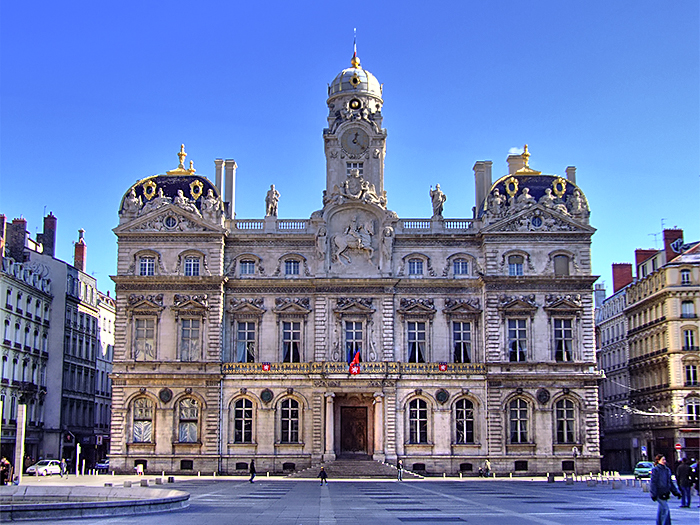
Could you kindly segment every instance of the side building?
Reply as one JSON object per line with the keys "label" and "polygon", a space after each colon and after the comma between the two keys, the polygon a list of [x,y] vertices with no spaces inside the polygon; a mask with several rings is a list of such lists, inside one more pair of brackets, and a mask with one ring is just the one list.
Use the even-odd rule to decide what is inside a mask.
{"label": "side building", "polygon": [[508,172],[493,182],[490,160],[475,163],[476,206],[470,218],[444,218],[445,196],[439,186],[430,189],[433,217],[400,219],[389,207],[383,181],[387,134],[383,124],[382,86],[354,57],[351,66],[338,74],[329,87],[327,128],[323,130],[326,165],[326,188],[318,188],[320,208],[307,219],[278,219],[279,194],[273,185],[267,193],[265,218],[240,220],[235,214],[235,160],[216,159],[214,183],[186,165],[183,145],[177,169],[143,179],[128,188],[119,205],[116,305],[111,464],[116,471],[129,472],[139,463],[151,472],[238,471],[254,458],[259,471],[283,472],[343,457],[368,456],[380,461],[402,460],[409,469],[429,473],[475,472],[488,457],[495,472],[534,473],[599,470],[598,401],[590,246],[589,206],[570,166],[565,177],[543,174],[529,166],[529,151],[507,157]]}
{"label": "side building", "polygon": [[[700,304],[700,243],[683,243],[683,230],[669,229],[663,231],[664,248],[660,250],[636,250],[634,267],[636,278],[632,279],[632,265],[616,265],[624,286],[605,302],[597,314],[599,333],[601,340],[600,364],[606,377],[601,386],[603,422],[603,454],[612,461],[609,466],[624,470],[631,469],[636,461],[653,458],[658,453],[666,455],[672,467],[681,456],[700,458],[700,382],[697,377],[700,363],[698,308]],[[607,328],[612,322],[626,323],[627,329],[622,340],[608,332]],[[616,347],[628,349],[628,357],[624,372],[620,367],[623,360],[614,358]],[[624,447],[629,462],[614,459]],[[619,315],[620,297],[624,297],[624,322]],[[619,314],[614,318],[608,315],[612,309]]]}
{"label": "side building", "polygon": [[[25,376],[19,368],[13,377],[12,367],[7,370],[7,383],[19,382],[22,390],[31,390],[30,394],[15,400],[27,403],[28,429],[37,428],[37,432],[29,432],[25,441],[25,456],[29,459],[65,457],[74,468],[79,443],[82,449],[81,457],[88,469],[96,462],[98,436],[108,435],[108,429],[95,426],[97,359],[99,341],[98,320],[100,313],[114,321],[113,299],[108,298],[112,308],[100,308],[96,279],[85,272],[86,247],[81,229],[76,244],[73,264],[69,264],[55,257],[56,217],[50,214],[44,219],[44,230],[35,240],[30,238],[25,219],[16,219],[5,225],[3,265],[23,275],[35,275],[47,282],[45,286],[51,295],[51,300],[41,300],[41,314],[36,314],[37,300],[33,299],[28,312],[23,292],[22,307],[18,312],[16,305],[17,292],[3,277],[4,295],[8,298],[14,294],[12,315],[6,305],[5,321],[20,327],[20,332],[29,334],[21,347],[36,355],[22,360],[21,367],[26,361],[28,369]],[[15,449],[16,422],[11,416],[3,424],[3,450]],[[3,347],[3,357],[13,364],[19,348],[13,339],[12,349]],[[30,369],[36,364],[38,370],[35,381]],[[41,328],[32,329],[30,321],[43,324]],[[103,362],[102,367],[108,375],[111,367]],[[10,401],[10,411],[15,396],[7,396]],[[34,343],[34,331],[39,339]]]}

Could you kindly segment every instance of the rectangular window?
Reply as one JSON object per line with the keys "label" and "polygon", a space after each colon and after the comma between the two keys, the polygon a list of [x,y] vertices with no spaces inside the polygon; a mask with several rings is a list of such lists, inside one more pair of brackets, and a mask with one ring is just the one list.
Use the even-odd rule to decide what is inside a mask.
{"label": "rectangular window", "polygon": [[135,319],[134,352],[134,359],[137,360],[146,361],[155,360],[155,320],[151,319]]}
{"label": "rectangular window", "polygon": [[299,275],[300,271],[300,265],[299,261],[293,260],[285,260],[285,275]]}
{"label": "rectangular window", "polygon": [[356,353],[360,351],[360,357],[362,350],[363,332],[362,321],[345,321],[345,334],[346,356],[347,363],[349,363],[353,360]]}
{"label": "rectangular window", "polygon": [[137,443],[139,442],[143,443],[152,441],[152,429],[153,407],[151,402],[147,399],[140,398],[134,401],[133,410],[133,442]]}
{"label": "rectangular window", "polygon": [[351,171],[354,169],[358,170],[358,174],[359,176],[363,176],[363,162],[347,162],[346,165],[346,175],[350,176],[351,175]]}
{"label": "rectangular window", "polygon": [[197,257],[185,257],[184,272],[185,276],[200,276],[200,259]]}
{"label": "rectangular window", "polygon": [[508,260],[509,276],[523,276],[523,266],[524,260],[523,256],[517,255],[509,256]]}
{"label": "rectangular window", "polygon": [[508,338],[509,360],[512,362],[522,362],[526,361],[527,351],[527,338],[526,319],[508,319]]}
{"label": "rectangular window", "polygon": [[408,271],[409,275],[423,275],[423,261],[420,259],[410,259],[408,262]]}
{"label": "rectangular window", "polygon": [[453,324],[453,359],[455,363],[471,363],[471,322],[455,321]]}
{"label": "rectangular window", "polygon": [[251,260],[244,260],[240,262],[240,274],[243,275],[253,275],[255,271],[255,262]]}
{"label": "rectangular window", "polygon": [[282,323],[283,327],[283,362],[301,362],[300,354],[301,334],[301,322],[285,322]]}
{"label": "rectangular window", "polygon": [[465,259],[456,259],[453,263],[453,273],[456,275],[468,275],[468,261]]}
{"label": "rectangular window", "polygon": [[528,442],[528,403],[521,399],[517,399],[510,403],[510,442],[515,444]]}
{"label": "rectangular window", "polygon": [[685,386],[698,386],[700,383],[698,383],[698,365],[685,365],[685,376],[686,380],[685,382]]}
{"label": "rectangular window", "polygon": [[683,271],[682,269],[680,273],[681,277],[681,284],[683,285],[687,285],[691,284],[691,274],[690,270],[684,269]]}
{"label": "rectangular window", "polygon": [[235,344],[236,350],[235,362],[254,362],[255,358],[256,336],[255,323],[247,321],[239,321],[237,324],[237,335]]}
{"label": "rectangular window", "polygon": [[143,256],[145,257],[140,257],[139,262],[139,275],[144,276],[153,276],[155,273],[155,257],[149,256]]}
{"label": "rectangular window", "polygon": [[573,402],[569,400],[561,400],[556,405],[557,435],[557,443],[573,443],[575,439],[574,436],[574,423],[575,419],[574,406]]}
{"label": "rectangular window", "polygon": [[408,362],[415,363],[425,363],[426,341],[426,322],[418,322],[410,321],[407,323],[408,337]]}
{"label": "rectangular window", "polygon": [[684,350],[695,350],[695,333],[692,329],[688,329],[683,331]]}
{"label": "rectangular window", "polygon": [[558,361],[573,361],[573,336],[572,319],[554,319],[554,330],[555,360]]}
{"label": "rectangular window", "polygon": [[200,319],[182,319],[181,326],[180,357],[181,361],[194,361],[200,358]]}

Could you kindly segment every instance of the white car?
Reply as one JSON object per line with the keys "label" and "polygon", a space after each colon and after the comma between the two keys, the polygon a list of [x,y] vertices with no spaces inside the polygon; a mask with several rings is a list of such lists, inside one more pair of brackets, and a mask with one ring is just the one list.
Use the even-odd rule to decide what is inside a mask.
{"label": "white car", "polygon": [[57,460],[42,460],[37,463],[27,468],[26,473],[29,474],[37,474],[41,476],[51,475],[56,474],[60,474],[61,471],[60,466],[60,462]]}

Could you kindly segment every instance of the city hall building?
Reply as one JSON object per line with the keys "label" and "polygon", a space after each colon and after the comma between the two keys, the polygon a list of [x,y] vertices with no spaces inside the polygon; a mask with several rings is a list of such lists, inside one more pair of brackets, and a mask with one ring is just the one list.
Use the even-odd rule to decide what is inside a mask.
{"label": "city hall building", "polygon": [[179,167],[138,181],[127,190],[119,205],[116,321],[112,407],[111,466],[118,471],[131,471],[140,463],[149,471],[234,473],[255,458],[258,473],[299,470],[344,456],[392,462],[402,459],[406,468],[429,474],[475,472],[488,458],[495,473],[534,473],[599,470],[598,397],[593,318],[593,281],[591,274],[589,204],[576,182],[576,168],[567,167],[564,176],[543,174],[529,166],[530,152],[510,156],[494,178],[490,160],[474,164],[476,203],[466,218],[443,218],[444,193],[431,187],[432,218],[401,218],[388,207],[384,176],[387,133],[383,125],[382,85],[354,56],[350,67],[339,73],[328,87],[328,125],[322,132],[326,161],[326,188],[306,188],[319,197],[308,219],[286,219],[277,217],[278,191],[272,186],[266,197],[267,215],[258,219],[235,219],[235,161],[216,159],[214,181],[196,173],[181,147]]}

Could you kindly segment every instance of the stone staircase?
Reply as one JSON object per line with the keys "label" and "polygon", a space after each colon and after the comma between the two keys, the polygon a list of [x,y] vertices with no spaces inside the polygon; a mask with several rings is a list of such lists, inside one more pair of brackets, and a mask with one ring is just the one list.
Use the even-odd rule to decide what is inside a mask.
{"label": "stone staircase", "polygon": [[[304,470],[292,473],[287,477],[294,478],[316,478],[320,471],[320,467],[323,466],[328,476],[328,480],[347,479],[396,479],[397,475],[397,470],[395,466],[373,460],[370,456],[357,456],[355,457],[341,457],[335,460],[316,465]],[[403,478],[407,480],[410,479],[422,479],[422,476],[413,473],[404,469]]]}

